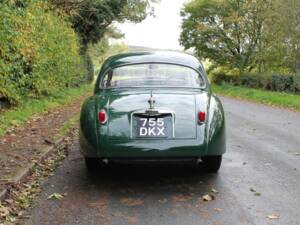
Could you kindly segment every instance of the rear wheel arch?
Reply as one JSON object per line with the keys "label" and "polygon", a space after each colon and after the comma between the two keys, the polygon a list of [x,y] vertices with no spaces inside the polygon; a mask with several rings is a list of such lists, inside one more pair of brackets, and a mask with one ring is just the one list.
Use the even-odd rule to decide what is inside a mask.
{"label": "rear wheel arch", "polygon": [[222,155],[226,150],[226,146],[225,117],[223,107],[221,102],[219,98],[213,95],[212,95],[210,99],[208,111],[207,132],[207,150],[206,155]]}
{"label": "rear wheel arch", "polygon": [[90,96],[92,97],[87,98],[83,104],[81,109],[80,120],[80,133],[79,135],[80,149],[83,155],[89,157],[97,157],[98,140],[97,127],[97,117],[95,100],[95,96]]}

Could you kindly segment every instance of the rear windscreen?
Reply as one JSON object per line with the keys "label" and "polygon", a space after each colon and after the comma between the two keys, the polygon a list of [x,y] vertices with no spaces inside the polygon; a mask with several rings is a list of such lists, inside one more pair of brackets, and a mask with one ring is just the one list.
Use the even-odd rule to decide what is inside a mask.
{"label": "rear windscreen", "polygon": [[158,87],[183,87],[200,88],[205,86],[205,81],[199,73],[192,69],[188,67],[178,65],[168,64],[152,64],[137,64],[118,67],[109,71],[102,80],[101,85],[102,88],[125,87],[147,87],[151,86]]}

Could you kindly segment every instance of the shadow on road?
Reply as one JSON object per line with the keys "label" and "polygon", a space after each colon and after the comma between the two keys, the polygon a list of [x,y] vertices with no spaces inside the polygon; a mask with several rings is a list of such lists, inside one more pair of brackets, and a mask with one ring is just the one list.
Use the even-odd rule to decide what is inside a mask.
{"label": "shadow on road", "polygon": [[130,165],[114,165],[102,169],[92,174],[86,171],[86,179],[89,184],[101,187],[105,186],[115,191],[121,190],[121,191],[130,186],[134,190],[141,190],[145,193],[149,190],[157,189],[162,195],[162,191],[170,192],[172,190],[178,192],[182,192],[191,191],[191,189],[196,189],[204,191],[206,185],[217,184],[218,174],[210,174],[203,171],[197,167],[183,165],[161,166]]}

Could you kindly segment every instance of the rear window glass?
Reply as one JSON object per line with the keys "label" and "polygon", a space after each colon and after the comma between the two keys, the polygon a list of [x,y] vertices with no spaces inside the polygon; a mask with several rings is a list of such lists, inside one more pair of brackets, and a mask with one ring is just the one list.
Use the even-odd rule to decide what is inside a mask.
{"label": "rear window glass", "polygon": [[178,65],[168,64],[134,64],[115,68],[109,71],[104,77],[101,83],[101,88],[126,87],[147,87],[151,86],[158,87],[183,87],[200,88],[205,86],[205,82],[203,78],[199,73],[192,69],[188,67]]}

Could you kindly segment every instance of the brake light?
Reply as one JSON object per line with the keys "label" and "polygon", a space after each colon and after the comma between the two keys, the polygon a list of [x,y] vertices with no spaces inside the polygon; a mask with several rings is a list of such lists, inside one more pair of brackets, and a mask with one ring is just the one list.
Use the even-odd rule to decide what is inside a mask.
{"label": "brake light", "polygon": [[206,117],[206,113],[202,111],[201,110],[198,114],[198,119],[200,123],[201,123],[205,122]]}
{"label": "brake light", "polygon": [[100,123],[103,124],[105,124],[107,121],[107,115],[105,110],[101,110],[98,114],[98,118]]}

